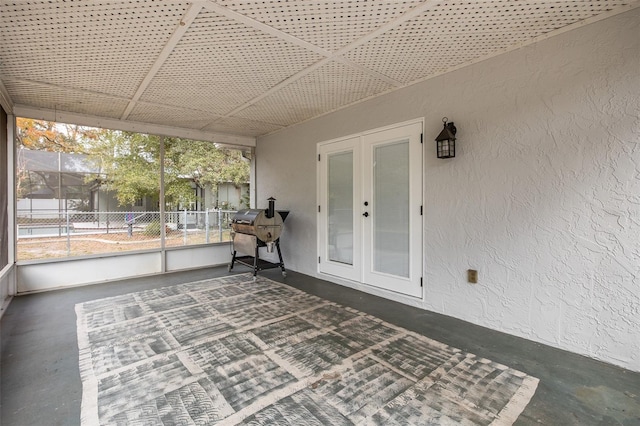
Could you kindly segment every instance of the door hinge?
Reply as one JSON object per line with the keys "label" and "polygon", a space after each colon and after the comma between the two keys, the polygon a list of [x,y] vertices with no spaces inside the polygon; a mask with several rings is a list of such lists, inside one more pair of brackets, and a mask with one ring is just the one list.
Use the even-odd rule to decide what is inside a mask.
{"label": "door hinge", "polygon": [[425,135],[421,134],[420,137],[420,142],[422,145],[423,141],[423,136]]}
{"label": "door hinge", "polygon": [[321,258],[319,255],[318,259],[318,263],[321,263]]}
{"label": "door hinge", "polygon": [[321,161],[321,154],[318,154],[318,161]]}
{"label": "door hinge", "polygon": [[420,214],[422,217],[423,213],[423,207],[421,204],[420,209]]}
{"label": "door hinge", "polygon": [[321,207],[322,206],[318,205],[318,212],[321,212]]}
{"label": "door hinge", "polygon": [[423,277],[421,277],[420,280],[420,286],[422,289],[423,285]]}

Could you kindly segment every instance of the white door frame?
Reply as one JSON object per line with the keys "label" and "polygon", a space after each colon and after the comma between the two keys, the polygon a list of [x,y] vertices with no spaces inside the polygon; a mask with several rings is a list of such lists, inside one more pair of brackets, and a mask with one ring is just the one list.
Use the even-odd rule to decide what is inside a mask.
{"label": "white door frame", "polygon": [[[361,252],[360,248],[365,244],[363,229],[365,225],[371,223],[362,220],[365,181],[370,178],[370,170],[364,170],[367,162],[363,157],[366,150],[370,155],[372,151],[365,149],[366,144],[373,144],[383,141],[390,135],[409,135],[411,143],[421,143],[416,138],[416,131],[419,138],[423,133],[423,119],[418,119],[383,127],[344,137],[318,143],[317,148],[318,161],[317,182],[318,226],[317,233],[318,273],[337,278],[337,282],[345,280],[372,288],[393,295],[410,297],[415,300],[423,297],[422,279],[423,265],[423,218],[422,214],[423,198],[423,169],[424,165],[422,143],[419,149],[420,155],[413,155],[410,160],[412,170],[419,170],[420,177],[410,180],[411,209],[418,209],[421,215],[411,221],[410,244],[412,256],[410,267],[410,274],[407,278],[411,283],[400,283],[400,291],[382,286],[380,281],[389,277],[364,272],[365,263],[371,267],[371,262],[363,259],[366,251]],[[353,218],[354,227],[353,232],[354,257],[352,265],[329,261],[328,254],[328,226],[327,205],[327,193],[328,161],[329,155],[352,150],[353,154],[354,171],[353,182],[354,187]],[[374,282],[367,282],[373,278]]]}
{"label": "white door frame", "polygon": [[[318,204],[318,243],[319,271],[358,282],[362,282],[361,249],[361,227],[356,225],[360,223],[360,210],[356,202],[357,194],[361,194],[360,151],[360,137],[349,137],[344,139],[318,145]],[[328,171],[328,165],[327,160],[331,155],[353,152],[353,188],[354,198],[352,202],[352,220],[353,226],[351,238],[352,258],[352,264],[330,261],[329,244],[322,244],[329,240],[329,225],[326,212],[322,208],[328,209],[327,202],[321,198],[327,193]],[[320,161],[321,157],[325,162]]]}

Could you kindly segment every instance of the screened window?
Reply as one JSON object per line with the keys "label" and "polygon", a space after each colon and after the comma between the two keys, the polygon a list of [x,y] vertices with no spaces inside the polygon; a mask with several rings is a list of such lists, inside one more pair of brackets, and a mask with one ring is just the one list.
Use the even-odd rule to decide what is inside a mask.
{"label": "screened window", "polygon": [[9,247],[8,234],[8,200],[7,196],[8,182],[7,168],[8,162],[7,150],[8,146],[7,135],[7,114],[0,106],[0,194],[0,269],[4,268],[8,263],[8,251]]}
{"label": "screened window", "polygon": [[[18,118],[17,222],[18,260],[54,258],[213,243],[229,241],[229,217],[236,209],[249,207],[249,163],[239,150],[223,148],[207,142],[75,126]],[[165,216],[160,217],[160,173],[164,169]],[[164,164],[159,163],[164,148]]]}

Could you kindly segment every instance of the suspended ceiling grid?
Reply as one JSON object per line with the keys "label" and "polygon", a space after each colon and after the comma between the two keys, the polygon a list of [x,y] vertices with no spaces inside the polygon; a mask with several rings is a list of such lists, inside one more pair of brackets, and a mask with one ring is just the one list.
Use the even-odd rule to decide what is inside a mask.
{"label": "suspended ceiling grid", "polygon": [[212,1],[114,0],[0,1],[0,97],[5,108],[13,107],[17,111],[54,111],[57,116],[87,116],[105,119],[108,125],[130,130],[132,122],[142,129],[166,126],[222,142],[227,134],[240,136],[239,143],[481,60],[544,38],[577,25],[590,22],[639,6],[639,0],[624,1],[592,0],[546,1],[487,0],[483,1],[283,0],[224,0]]}

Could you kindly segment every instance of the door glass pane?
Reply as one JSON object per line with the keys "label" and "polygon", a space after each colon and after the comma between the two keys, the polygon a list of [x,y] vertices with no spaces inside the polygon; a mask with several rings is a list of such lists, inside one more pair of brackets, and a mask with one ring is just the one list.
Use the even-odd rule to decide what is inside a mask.
{"label": "door glass pane", "polygon": [[391,144],[374,147],[373,210],[373,267],[375,271],[409,278],[409,160],[409,140]]}
{"label": "door glass pane", "polygon": [[329,155],[328,161],[328,257],[332,261],[353,265],[353,152],[344,152]]}

